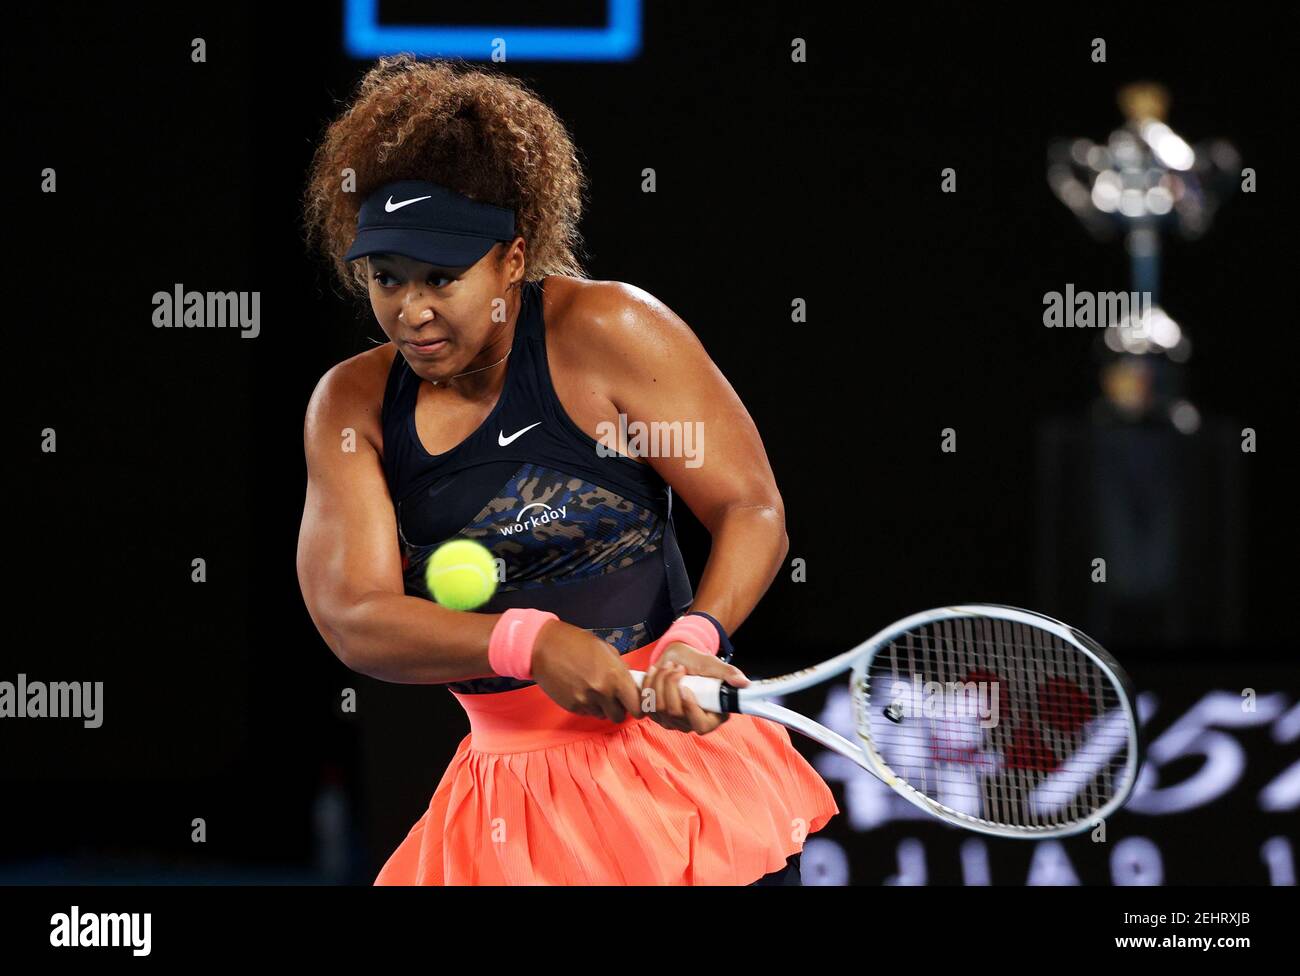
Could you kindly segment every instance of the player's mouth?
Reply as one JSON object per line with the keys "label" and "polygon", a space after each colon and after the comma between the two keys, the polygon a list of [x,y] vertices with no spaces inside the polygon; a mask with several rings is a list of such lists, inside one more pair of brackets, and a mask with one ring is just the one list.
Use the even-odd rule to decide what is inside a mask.
{"label": "player's mouth", "polygon": [[436,355],[449,345],[449,340],[445,338],[440,339],[434,339],[418,342],[407,340],[405,343],[408,349],[420,356],[427,356]]}

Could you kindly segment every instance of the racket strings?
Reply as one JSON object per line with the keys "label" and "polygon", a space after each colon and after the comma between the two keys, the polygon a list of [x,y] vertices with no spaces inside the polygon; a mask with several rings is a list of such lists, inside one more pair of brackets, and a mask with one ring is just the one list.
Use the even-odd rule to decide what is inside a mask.
{"label": "racket strings", "polygon": [[1104,807],[1123,785],[1130,741],[1122,700],[1109,674],[1083,651],[1057,635],[1021,622],[972,616],[926,624],[900,635],[879,651],[854,688],[859,734],[870,743],[894,774],[937,805],[980,820],[1011,827],[1056,827],[1085,820]]}

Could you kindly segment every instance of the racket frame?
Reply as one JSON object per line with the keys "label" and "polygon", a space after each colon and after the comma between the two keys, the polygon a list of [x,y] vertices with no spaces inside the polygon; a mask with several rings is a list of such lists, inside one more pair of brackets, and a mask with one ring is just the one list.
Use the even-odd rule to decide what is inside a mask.
{"label": "racket frame", "polygon": [[[846,652],[813,666],[780,676],[753,681],[745,688],[735,688],[715,678],[687,675],[680,680],[693,693],[701,707],[708,711],[745,714],[772,720],[797,731],[864,768],[913,805],[942,820],[968,830],[1003,838],[1028,839],[1068,836],[1084,832],[1125,804],[1136,782],[1144,748],[1134,704],[1133,684],[1118,662],[1092,638],[1062,622],[1033,611],[1000,604],[970,603],[925,610],[898,620]],[[1082,652],[1105,673],[1114,689],[1125,721],[1128,744],[1123,786],[1100,810],[1075,823],[1053,826],[1009,825],[992,823],[946,806],[922,793],[892,771],[869,737],[859,731],[870,724],[860,712],[863,707],[860,690],[876,656],[896,638],[923,625],[971,617],[1025,624],[1048,632]],[[859,742],[853,742],[808,717],[770,700],[819,684],[846,671],[852,671],[850,690]],[[642,673],[632,672],[639,684]]]}

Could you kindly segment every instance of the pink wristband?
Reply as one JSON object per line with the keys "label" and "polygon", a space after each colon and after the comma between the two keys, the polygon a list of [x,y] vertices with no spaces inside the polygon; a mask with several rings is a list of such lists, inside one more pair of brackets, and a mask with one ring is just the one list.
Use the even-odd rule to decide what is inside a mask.
{"label": "pink wristband", "polygon": [[648,667],[656,662],[668,645],[675,642],[684,643],[703,653],[717,656],[720,640],[716,628],[703,616],[687,614],[676,619],[656,643],[650,657]]}
{"label": "pink wristband", "polygon": [[505,611],[491,633],[488,651],[489,665],[496,674],[531,681],[531,659],[538,632],[547,621],[560,619],[555,613],[527,608],[515,608]]}

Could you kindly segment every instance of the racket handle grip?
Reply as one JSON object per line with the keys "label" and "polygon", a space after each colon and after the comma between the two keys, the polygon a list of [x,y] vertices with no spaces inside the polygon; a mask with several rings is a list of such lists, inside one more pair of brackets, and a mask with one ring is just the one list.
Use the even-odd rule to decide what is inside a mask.
{"label": "racket handle grip", "polygon": [[[726,711],[721,702],[721,696],[723,683],[721,679],[698,675],[684,675],[679,682],[680,687],[689,689],[699,705],[703,710],[716,713],[722,713]],[[629,672],[640,689],[645,673],[636,669]]]}

